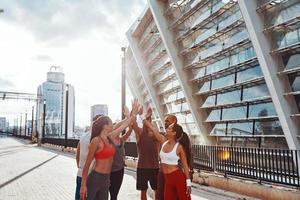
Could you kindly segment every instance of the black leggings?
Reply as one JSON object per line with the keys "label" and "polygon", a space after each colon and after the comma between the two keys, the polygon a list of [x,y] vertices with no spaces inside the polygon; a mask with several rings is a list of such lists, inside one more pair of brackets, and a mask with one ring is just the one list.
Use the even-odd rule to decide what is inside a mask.
{"label": "black leggings", "polygon": [[124,168],[118,171],[112,172],[111,171],[110,180],[110,184],[111,182],[109,189],[111,200],[117,200],[117,197],[123,180],[124,172]]}
{"label": "black leggings", "polygon": [[93,170],[88,176],[87,179],[87,200],[108,200],[108,189],[110,184],[110,180],[109,178],[110,174],[104,174],[97,172]]}

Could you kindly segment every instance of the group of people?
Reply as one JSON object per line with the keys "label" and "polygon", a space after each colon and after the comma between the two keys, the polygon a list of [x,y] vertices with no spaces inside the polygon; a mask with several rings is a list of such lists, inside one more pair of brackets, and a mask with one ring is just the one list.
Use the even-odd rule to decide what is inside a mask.
{"label": "group of people", "polygon": [[[133,130],[135,134],[137,143],[138,157],[136,180],[136,189],[141,191],[141,200],[147,200],[148,181],[154,192],[154,199],[163,200],[187,200],[191,199],[191,179],[192,159],[190,142],[188,136],[177,122],[176,116],[172,115],[167,116],[165,120],[165,127],[166,133],[160,133],[155,124],[151,121],[152,115],[152,108],[148,108],[145,116],[143,116],[143,109],[136,99],[132,104],[132,108],[131,112],[126,108],[124,108],[125,119],[119,123],[113,124],[111,120],[108,116],[96,116],[93,120],[91,133],[83,136],[78,144],[76,158],[78,169],[75,199],[100,200],[108,200],[109,193],[111,200],[116,200],[123,180],[125,161],[124,145]],[[138,114],[143,123],[142,127],[138,126],[137,119]],[[126,129],[125,135],[121,133]]]}

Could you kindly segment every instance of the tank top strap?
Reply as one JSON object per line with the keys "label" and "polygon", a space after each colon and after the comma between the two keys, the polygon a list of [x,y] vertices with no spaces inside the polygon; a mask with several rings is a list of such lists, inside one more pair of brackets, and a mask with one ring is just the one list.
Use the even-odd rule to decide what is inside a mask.
{"label": "tank top strap", "polygon": [[169,141],[166,141],[162,144],[161,149],[161,151],[164,147],[168,142]]}
{"label": "tank top strap", "polygon": [[179,142],[175,142],[177,143],[175,144],[172,151],[176,152],[174,153],[177,154],[177,149],[179,145]]}

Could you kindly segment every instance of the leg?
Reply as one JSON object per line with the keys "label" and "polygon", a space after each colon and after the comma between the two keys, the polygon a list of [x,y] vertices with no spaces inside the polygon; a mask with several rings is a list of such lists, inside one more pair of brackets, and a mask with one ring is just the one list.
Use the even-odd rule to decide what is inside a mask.
{"label": "leg", "polygon": [[142,190],[141,193],[141,200],[147,200],[147,190]]}
{"label": "leg", "polygon": [[177,181],[175,182],[176,186],[175,184],[177,195],[179,200],[191,200],[191,199],[190,195],[186,194],[186,181],[185,176],[182,171],[178,171],[176,174],[176,176],[174,178],[176,177]]}
{"label": "leg", "polygon": [[99,187],[98,186],[98,182],[97,177],[98,179],[96,172],[93,171],[88,175],[87,180],[87,198],[85,199],[90,200],[94,200],[95,198]]}
{"label": "leg", "polygon": [[147,200],[147,196],[148,182],[147,169],[143,169],[137,168],[137,174],[136,178],[137,176],[136,183],[136,189],[141,191],[141,200]]}
{"label": "leg", "polygon": [[120,170],[115,172],[112,172],[110,178],[111,183],[109,189],[110,195],[110,199],[113,200],[117,200],[117,197],[123,180],[124,172],[124,168]]}
{"label": "leg", "polygon": [[157,200],[158,198],[158,190],[157,192],[158,186],[158,169],[152,169],[150,170],[149,171],[148,177],[150,184],[150,185],[154,192],[154,196],[155,194],[154,199]]}
{"label": "leg", "polygon": [[164,176],[162,172],[161,171],[158,173],[157,184],[157,199],[160,200],[164,200]]}
{"label": "leg", "polygon": [[108,200],[109,186],[107,185],[102,185],[102,186],[98,192],[97,192],[95,200]]}
{"label": "leg", "polygon": [[77,176],[76,181],[76,187],[75,196],[75,200],[80,200],[80,195],[81,181],[81,177]]}
{"label": "leg", "polygon": [[174,186],[174,181],[171,176],[166,175],[165,177],[164,194],[164,199],[167,200],[176,200],[177,195],[176,194],[176,190]]}

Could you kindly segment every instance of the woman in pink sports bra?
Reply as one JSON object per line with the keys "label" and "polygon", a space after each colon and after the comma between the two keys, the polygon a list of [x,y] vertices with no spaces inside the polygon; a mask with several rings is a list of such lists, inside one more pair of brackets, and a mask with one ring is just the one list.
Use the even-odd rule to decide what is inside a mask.
{"label": "woman in pink sports bra", "polygon": [[[138,112],[139,103],[135,99],[132,105],[132,110],[130,115],[128,109],[124,109],[125,111],[124,113],[126,117],[118,128],[114,129],[112,123],[111,119],[107,116],[100,116],[97,120],[93,122],[92,129],[91,142],[90,142],[88,155],[83,169],[82,176],[81,188],[80,193],[82,199],[93,200],[108,200],[108,192],[110,184],[110,176],[114,154],[115,154],[115,146],[112,141],[112,139],[120,134],[124,129],[128,127],[133,120],[135,120],[136,115]],[[88,176],[88,170],[93,159],[95,159],[95,165],[93,170]]]}
{"label": "woman in pink sports bra", "polygon": [[[181,126],[177,124],[172,124],[166,128],[166,132],[165,136],[161,135],[155,126],[148,121],[144,119],[144,124],[150,128],[153,131],[156,138],[162,145],[160,153],[161,164],[161,168],[164,175],[165,182],[164,197],[165,200],[173,200],[177,199],[182,200],[190,200],[191,198],[190,193],[191,195],[191,181],[189,173],[189,169],[185,152],[184,145],[177,141],[183,134],[183,130]],[[181,160],[183,166],[184,172],[179,168],[178,163],[179,160]]]}

